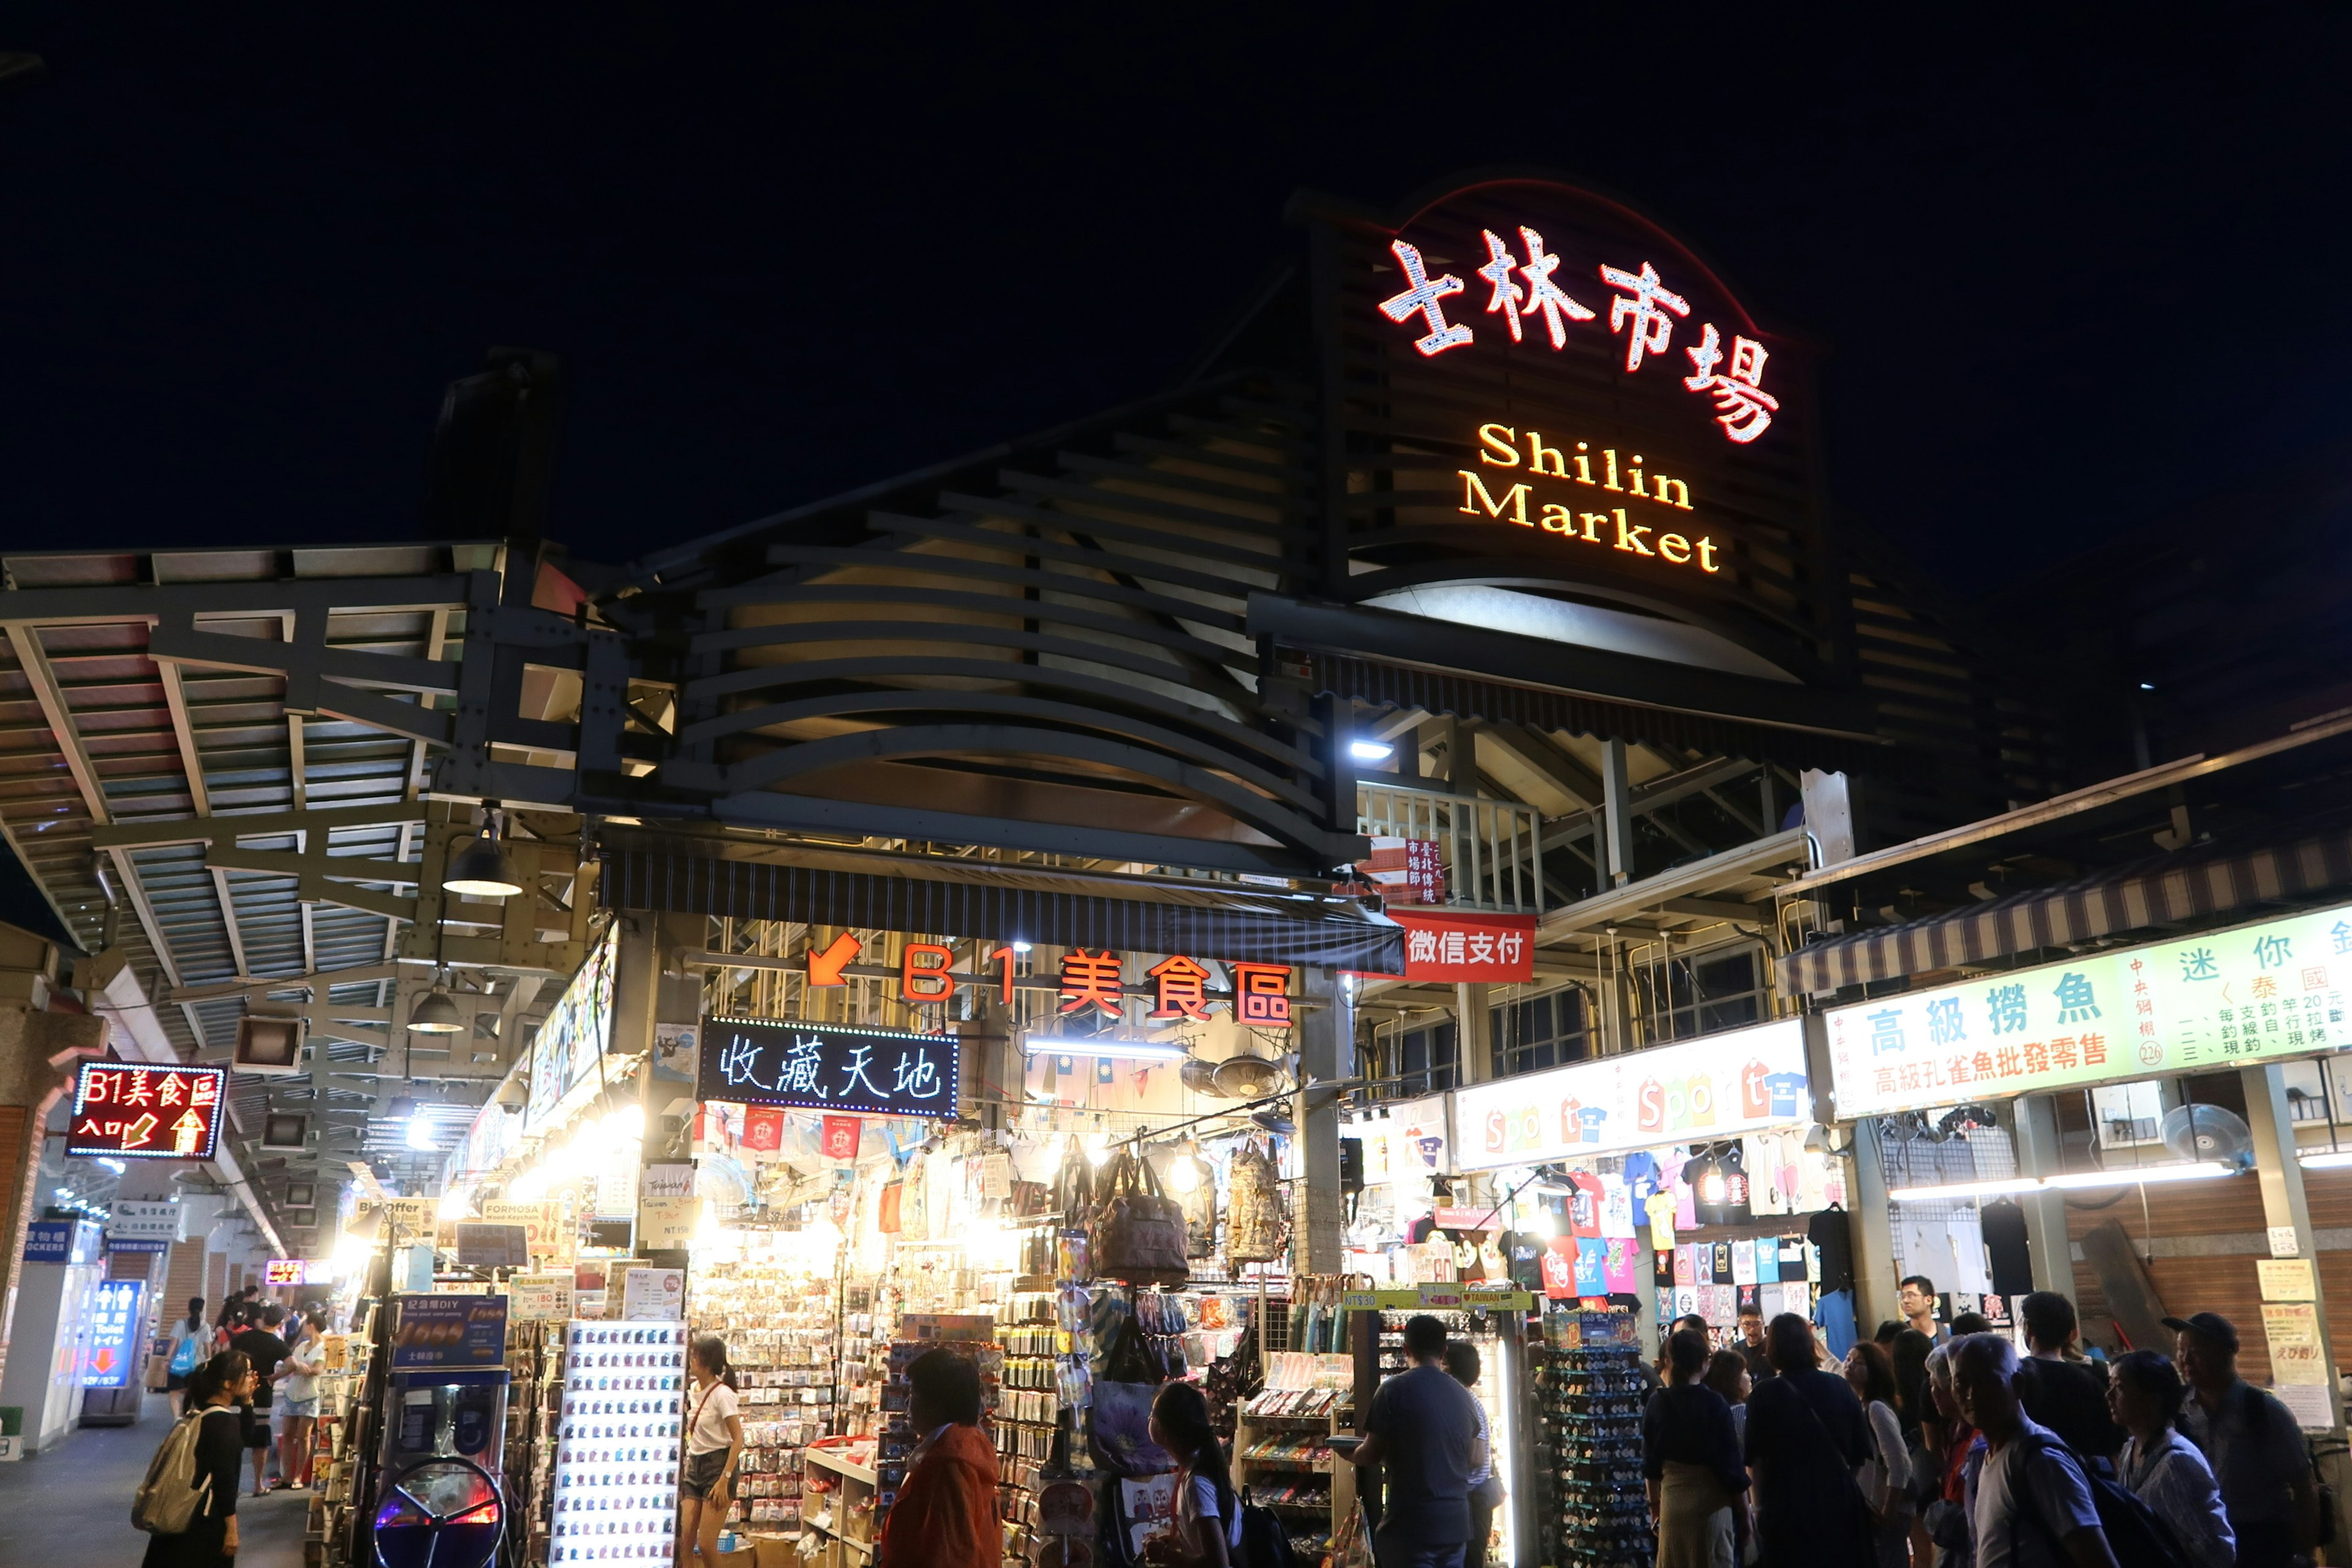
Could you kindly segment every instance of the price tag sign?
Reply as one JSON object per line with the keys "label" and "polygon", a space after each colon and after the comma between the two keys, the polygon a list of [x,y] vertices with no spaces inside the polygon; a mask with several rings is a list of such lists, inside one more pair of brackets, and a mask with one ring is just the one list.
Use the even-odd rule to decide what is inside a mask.
{"label": "price tag sign", "polygon": [[2256,1265],[2262,1297],[2265,1302],[2316,1302],[2317,1295],[2313,1261],[2305,1258],[2257,1259]]}

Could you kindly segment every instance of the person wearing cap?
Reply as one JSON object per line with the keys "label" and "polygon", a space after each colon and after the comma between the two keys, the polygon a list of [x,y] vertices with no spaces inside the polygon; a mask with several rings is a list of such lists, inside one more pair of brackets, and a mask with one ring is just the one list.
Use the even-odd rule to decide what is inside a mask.
{"label": "person wearing cap", "polygon": [[2232,1322],[2212,1312],[2197,1312],[2186,1318],[2166,1318],[2165,1325],[2176,1331],[2177,1364],[2192,1393],[2179,1415],[2179,1430],[2197,1446],[2211,1465],[2235,1536],[2238,1568],[2286,1568],[2313,1552],[2318,1538],[2318,1496],[2308,1449],[2298,1424],[2282,1402],[2238,1376],[2239,1335]]}

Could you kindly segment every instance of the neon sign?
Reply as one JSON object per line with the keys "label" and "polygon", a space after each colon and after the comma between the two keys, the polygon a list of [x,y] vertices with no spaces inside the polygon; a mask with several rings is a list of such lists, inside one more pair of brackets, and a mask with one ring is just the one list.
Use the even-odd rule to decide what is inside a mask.
{"label": "neon sign", "polygon": [[216,1147],[227,1075],[225,1068],[187,1065],[142,1065],[87,1061],[79,1068],[66,1146],[68,1155],[203,1161],[212,1158]]}
{"label": "neon sign", "polygon": [[[1691,536],[1654,522],[1635,523],[1623,505],[1601,510],[1575,510],[1573,491],[1537,491],[1533,481],[1551,481],[1613,493],[1670,510],[1694,510],[1688,482],[1645,469],[1643,456],[1635,452],[1624,465],[1614,447],[1594,454],[1586,441],[1575,441],[1573,453],[1546,441],[1540,431],[1488,422],[1478,428],[1481,465],[1523,470],[1529,478],[1493,491],[1475,468],[1456,470],[1464,487],[1460,513],[1504,521],[1676,565],[1694,565],[1708,575],[1722,571],[1718,549],[1710,535]],[[1567,500],[1547,499],[1552,493],[1565,493]]]}
{"label": "neon sign", "polygon": [[752,1105],[787,1106],[853,1114],[951,1119],[957,1118],[961,1078],[959,1042],[952,1037],[772,1020],[705,1018],[698,1063],[697,1098]]}
{"label": "neon sign", "polygon": [[[1480,231],[1489,259],[1474,272],[1489,289],[1484,313],[1500,317],[1512,342],[1525,342],[1524,318],[1541,315],[1552,351],[1566,350],[1572,326],[1599,321],[1599,310],[1570,296],[1553,280],[1560,259],[1547,250],[1541,234],[1523,225],[1517,231],[1528,258],[1520,262],[1507,241],[1490,229]],[[1700,322],[1700,342],[1683,351],[1693,371],[1680,379],[1687,392],[1710,396],[1726,437],[1736,444],[1752,443],[1769,427],[1781,405],[1762,384],[1769,352],[1755,339],[1734,335],[1727,366],[1721,331],[1712,322]],[[1632,269],[1600,262],[1595,276],[1611,289],[1607,332],[1623,340],[1625,373],[1638,374],[1646,360],[1669,356],[1676,323],[1691,317],[1689,300],[1672,289],[1650,260]],[[1387,320],[1415,333],[1413,347],[1425,359],[1474,343],[1476,333],[1472,323],[1447,320],[1445,301],[1466,291],[1462,279],[1447,272],[1432,278],[1421,249],[1399,237],[1390,247],[1407,286],[1378,307]]]}

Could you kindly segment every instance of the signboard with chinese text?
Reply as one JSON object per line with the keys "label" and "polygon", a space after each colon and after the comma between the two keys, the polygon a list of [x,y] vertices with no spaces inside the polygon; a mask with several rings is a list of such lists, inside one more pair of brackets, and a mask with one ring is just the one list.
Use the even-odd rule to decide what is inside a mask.
{"label": "signboard with chinese text", "polygon": [[1533,954],[1536,921],[1534,916],[1447,910],[1442,911],[1391,908],[1386,912],[1405,930],[1406,979],[1409,983],[1462,984],[1466,983],[1526,984],[1533,980]]}
{"label": "signboard with chinese text", "polygon": [[80,1382],[84,1388],[120,1388],[129,1386],[137,1355],[137,1343],[142,1329],[142,1308],[144,1281],[111,1279],[99,1283],[93,1290]]}
{"label": "signboard with chinese text", "polygon": [[306,1260],[296,1258],[270,1258],[265,1261],[264,1283],[268,1288],[300,1287],[308,1282],[309,1268]]}
{"label": "signboard with chinese text", "polygon": [[519,1321],[560,1321],[574,1317],[574,1276],[569,1272],[519,1273],[509,1280],[512,1314]]}
{"label": "signboard with chinese text", "polygon": [[446,1370],[500,1367],[504,1364],[507,1298],[503,1296],[422,1294],[404,1294],[396,1298],[390,1366],[394,1371]]}
{"label": "signboard with chinese text", "polygon": [[1711,1141],[1813,1120],[1801,1020],[1790,1019],[1455,1089],[1454,1094],[1454,1167],[1465,1171],[1582,1158],[1674,1142]]}
{"label": "signboard with chinese text", "polygon": [[2340,1049],[2352,1043],[2345,997],[2352,989],[2352,905],[2147,946],[2119,949],[1832,1010],[1825,1014],[1836,1115],[1843,1119],[2123,1080],[2212,1070]]}
{"label": "signboard with chinese text", "polygon": [[89,1061],[79,1068],[65,1150],[69,1156],[190,1160],[211,1160],[216,1148],[226,1093],[227,1068],[182,1064],[156,1065]]}
{"label": "signboard with chinese text", "polygon": [[185,1211],[181,1205],[167,1201],[118,1200],[112,1205],[109,1225],[110,1245],[127,1240],[159,1241],[166,1244],[184,1239],[184,1225]]}
{"label": "signboard with chinese text", "polygon": [[956,1038],[823,1024],[714,1017],[704,1019],[696,1092],[699,1100],[783,1106],[863,1115],[954,1119],[959,1113],[961,1061]]}

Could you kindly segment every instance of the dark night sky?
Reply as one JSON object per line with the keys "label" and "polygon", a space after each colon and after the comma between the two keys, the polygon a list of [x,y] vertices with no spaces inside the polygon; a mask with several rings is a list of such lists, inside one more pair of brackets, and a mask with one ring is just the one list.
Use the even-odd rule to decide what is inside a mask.
{"label": "dark night sky", "polygon": [[443,384],[501,342],[562,353],[573,380],[554,531],[583,553],[615,560],[1070,417],[1165,385],[1283,249],[1283,200],[1302,184],[1385,203],[1448,171],[1497,162],[1551,164],[1631,195],[1719,261],[1762,318],[1826,341],[1830,472],[1835,501],[1965,588],[2248,479],[2341,430],[2352,401],[2352,137],[2344,121],[2352,12],[2300,5],[2000,18],[1969,6],[1940,33],[1746,11],[1530,5],[1430,8],[1116,7],[756,8],[734,22],[689,7],[29,5],[0,0],[0,47],[39,49],[51,76],[0,99],[0,547],[286,542],[415,536],[427,440]]}

